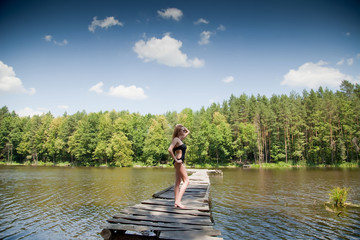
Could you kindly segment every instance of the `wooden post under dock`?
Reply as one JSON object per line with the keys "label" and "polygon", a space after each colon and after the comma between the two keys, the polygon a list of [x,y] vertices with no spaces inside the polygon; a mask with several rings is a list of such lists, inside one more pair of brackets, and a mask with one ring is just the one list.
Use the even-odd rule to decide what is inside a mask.
{"label": "wooden post under dock", "polygon": [[104,224],[102,226],[101,236],[106,240],[127,239],[190,239],[213,240],[220,240],[221,232],[213,228],[214,224],[211,217],[209,194],[210,188],[210,181],[208,173],[223,173],[218,170],[196,169],[190,169],[191,175],[189,176],[190,182],[188,187],[183,197],[182,202],[186,207],[185,209],[174,208],[174,186],[171,186],[159,192],[154,194],[152,199],[143,201],[139,204],[121,210],[120,213],[115,215]]}

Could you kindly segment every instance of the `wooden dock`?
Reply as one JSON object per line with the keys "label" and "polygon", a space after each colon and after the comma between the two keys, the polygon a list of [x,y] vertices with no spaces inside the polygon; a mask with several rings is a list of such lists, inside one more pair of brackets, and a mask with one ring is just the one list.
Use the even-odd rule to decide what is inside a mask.
{"label": "wooden dock", "polygon": [[159,192],[154,194],[152,199],[143,201],[139,204],[123,209],[101,226],[102,230],[101,235],[105,240],[124,239],[189,239],[214,240],[220,240],[221,232],[213,228],[214,223],[211,216],[209,195],[210,187],[210,181],[208,173],[223,173],[217,170],[197,169],[188,171],[193,174],[189,175],[190,182],[181,202],[187,207],[184,209],[174,208],[174,186],[171,186]]}

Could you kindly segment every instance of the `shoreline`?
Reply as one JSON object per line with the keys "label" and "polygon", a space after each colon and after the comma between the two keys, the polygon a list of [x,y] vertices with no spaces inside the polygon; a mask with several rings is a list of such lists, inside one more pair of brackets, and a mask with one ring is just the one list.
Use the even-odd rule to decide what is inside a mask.
{"label": "shoreline", "polygon": [[[270,163],[254,164],[254,163],[246,165],[246,169],[296,169],[309,168],[332,169],[356,169],[360,168],[360,163],[354,162],[349,162],[338,164],[328,165],[324,164],[316,165],[308,165],[300,164],[294,165],[287,163],[281,162],[276,163]],[[0,161],[0,166],[20,166],[43,167],[84,167],[107,168],[122,168],[124,167],[114,166],[104,164],[96,166],[86,165],[72,165],[68,162],[58,163],[54,165],[53,163],[49,162],[46,163],[39,161],[38,164],[33,164],[29,162],[22,163],[18,163],[14,162],[12,163]],[[192,165],[185,165],[189,168],[198,169],[210,169],[221,168],[228,169],[245,168],[240,164],[214,165],[208,164],[199,165],[201,164],[196,164]],[[173,168],[173,164],[161,164],[154,166],[149,166],[135,163],[131,166],[125,166],[128,168]]]}

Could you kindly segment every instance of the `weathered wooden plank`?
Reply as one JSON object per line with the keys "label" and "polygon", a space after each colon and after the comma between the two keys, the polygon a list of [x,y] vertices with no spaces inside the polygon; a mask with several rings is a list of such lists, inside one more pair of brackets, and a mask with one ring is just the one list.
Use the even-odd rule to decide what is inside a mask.
{"label": "weathered wooden plank", "polygon": [[136,216],[128,214],[119,214],[118,213],[117,218],[108,219],[107,221],[113,223],[117,223],[119,219],[135,220],[142,221],[160,222],[165,223],[178,223],[194,225],[213,225],[213,224],[210,219],[205,220],[197,219],[185,219],[173,217],[159,216],[150,215],[144,216]]}
{"label": "weathered wooden plank", "polygon": [[[221,231],[214,229],[210,230],[196,230],[190,231],[195,235],[199,234],[200,235],[217,236],[221,235]],[[160,233],[162,233],[162,235],[170,234],[177,235],[183,235],[184,233],[185,232],[181,230],[177,230],[171,231],[164,230]]]}
{"label": "weathered wooden plank", "polygon": [[[207,184],[206,187],[202,188],[203,189],[199,188],[187,188],[185,192],[185,194],[190,195],[199,193],[197,194],[205,194],[207,190]],[[161,195],[165,194],[169,194],[174,195],[174,189],[170,189],[166,191],[161,193],[162,194],[157,194],[155,198],[161,198]]]}
{"label": "weathered wooden plank", "polygon": [[[188,186],[186,190],[186,193],[199,192],[206,192],[208,189],[208,184],[204,184],[202,185],[198,185]],[[165,193],[170,192],[173,194],[174,192],[174,188],[172,187],[170,188],[168,188],[163,191],[161,191],[153,195],[154,198],[159,198],[159,196]]]}
{"label": "weathered wooden plank", "polygon": [[[193,184],[191,181],[187,188],[188,189],[201,189],[206,190],[207,188],[207,186],[208,184],[195,183],[195,181]],[[158,192],[158,193],[163,192],[170,190],[173,190],[174,189],[174,185],[171,186],[163,190]],[[180,188],[182,185],[181,183]]]}
{"label": "weathered wooden plank", "polygon": [[192,182],[190,182],[188,186],[190,188],[199,188],[206,189],[207,188],[207,184],[203,184]]}
{"label": "weathered wooden plank", "polygon": [[[186,190],[183,196],[184,199],[189,196],[193,198],[195,197],[198,198],[203,198],[205,196],[206,192],[186,192]],[[174,194],[175,193],[167,191],[169,192],[165,192],[158,196],[158,198],[170,199],[174,199]]]}
{"label": "weathered wooden plank", "polygon": [[156,209],[156,211],[162,211],[167,210],[165,211],[172,212],[182,214],[192,214],[196,213],[199,215],[205,215],[201,213],[208,213],[210,209],[209,210],[209,206],[191,208],[191,206],[185,209],[175,208],[172,206],[160,206],[154,205],[140,204],[138,205],[133,206],[140,209],[143,209],[152,210]]}
{"label": "weathered wooden plank", "polygon": [[[146,226],[150,228],[151,227],[157,227],[166,228],[166,230],[178,230],[180,229],[189,231],[190,230],[209,230],[213,229],[213,227],[208,225],[194,225],[179,223],[165,223],[161,222],[141,221],[123,219],[113,219],[115,220],[107,223],[112,224],[112,226],[119,225],[123,225]],[[117,229],[120,230],[122,229]]]}
{"label": "weathered wooden plank", "polygon": [[166,236],[166,235],[163,237],[159,237],[159,239],[176,240],[182,240],[186,239],[197,240],[223,240],[223,238],[214,237],[208,236],[191,236],[191,234],[185,234],[182,236],[172,236],[170,235]]}
{"label": "weathered wooden plank", "polygon": [[[206,211],[210,211],[209,205],[199,204],[199,202],[194,200],[194,199],[189,198],[185,198],[182,202],[186,207],[186,208],[182,210],[193,210]],[[174,208],[174,200],[172,200],[172,203],[164,202],[155,203],[144,201],[143,201],[141,205],[146,205],[144,206],[136,205],[134,206],[139,207],[145,209],[145,208],[150,209],[157,209],[160,207],[166,207],[170,209],[172,208],[175,209],[181,209],[179,208]],[[147,208],[147,206],[151,206],[151,208]]]}
{"label": "weathered wooden plank", "polygon": [[[104,229],[115,230],[133,231],[137,231],[141,232],[142,231],[161,230],[167,230],[167,228],[159,227],[155,228],[155,227],[148,226],[144,226],[125,224],[119,224],[105,223],[100,226],[100,228]],[[179,229],[181,229],[180,227]]]}
{"label": "weathered wooden plank", "polygon": [[205,175],[195,174],[197,175],[193,175],[188,178],[191,179],[202,179],[207,181],[209,178],[207,174]]}
{"label": "weathered wooden plank", "polygon": [[[186,210],[177,208],[162,206],[154,206],[142,204],[138,205],[140,206],[136,206],[125,208],[130,210],[132,209],[136,209],[148,211],[151,211],[155,209],[158,212],[165,212],[177,214],[187,215],[204,216],[209,216],[210,218],[210,212],[208,211],[203,211],[187,209]],[[116,217],[116,215],[113,216]]]}
{"label": "weathered wooden plank", "polygon": [[209,200],[210,189],[210,185],[209,183],[208,188],[204,197],[204,202],[207,202],[208,204]]}
{"label": "weathered wooden plank", "polygon": [[222,234],[221,233],[219,230],[213,230],[215,229],[211,230],[193,230],[189,232],[183,231],[161,231],[159,238],[160,239],[220,239],[216,237]]}
{"label": "weathered wooden plank", "polygon": [[196,231],[175,231],[171,232],[163,231],[160,234],[159,239],[178,240],[188,239],[197,240],[218,240],[222,239],[222,238],[211,236],[210,236],[206,234],[202,234],[201,232],[197,233]]}
{"label": "weathered wooden plank", "polygon": [[[146,204],[159,205],[163,205],[174,206],[174,200],[170,199],[164,199],[155,198],[151,199],[144,200],[140,203]],[[182,200],[182,202],[187,203],[192,203],[200,205],[207,205],[209,204],[205,203],[201,200],[196,200],[192,199],[191,202],[188,200]]]}
{"label": "weathered wooden plank", "polygon": [[[194,188],[188,187],[186,190],[186,192],[191,193],[196,192],[194,193],[198,192],[201,193],[205,193],[207,190],[208,189],[204,187],[202,188]],[[169,192],[172,192],[173,194],[174,190],[171,191],[167,191]]]}
{"label": "weathered wooden plank", "polygon": [[125,209],[119,212],[122,213],[114,216],[114,218],[121,218],[121,215],[122,214],[128,214],[144,216],[160,216],[173,217],[187,219],[191,219],[208,220],[209,218],[209,216],[202,216],[185,214],[181,214],[165,212],[155,211],[151,211],[139,209]]}
{"label": "weathered wooden plank", "polygon": [[[187,211],[188,210],[208,211],[210,211],[210,210],[209,206],[200,205],[193,203],[195,204],[191,204],[191,202],[188,202],[187,204],[185,209],[175,208],[174,205],[167,205],[163,206],[159,205],[143,204],[139,204],[134,206],[144,209],[146,209],[144,208],[151,210],[158,209],[162,207],[167,207],[168,209],[183,210]],[[185,200],[184,203],[185,204]]]}
{"label": "weathered wooden plank", "polygon": [[210,182],[210,180],[208,176],[209,175],[204,176],[198,175],[192,175],[194,176],[190,176],[189,179],[190,180],[197,181]]}
{"label": "weathered wooden plank", "polygon": [[206,185],[206,187],[209,183],[210,185],[210,181],[206,181],[198,179],[191,179],[190,182],[191,180],[193,184],[202,185]]}
{"label": "weathered wooden plank", "polygon": [[155,198],[159,198],[158,197],[165,192],[169,191],[170,189],[174,189],[174,185],[169,186],[171,187],[166,188],[163,190],[153,194],[154,199]]}
{"label": "weathered wooden plank", "polygon": [[127,223],[126,224],[116,223],[118,224],[108,223],[103,223],[99,228],[113,230],[133,231],[137,232],[146,231],[168,231],[166,232],[173,231],[187,231],[192,230],[190,231],[200,230],[198,231],[207,230],[212,230],[212,228],[207,226],[195,226],[181,225],[168,227],[170,226],[166,225],[163,227],[158,224],[156,224],[156,226],[146,223],[144,223],[148,225],[130,225],[131,221],[127,221]]}

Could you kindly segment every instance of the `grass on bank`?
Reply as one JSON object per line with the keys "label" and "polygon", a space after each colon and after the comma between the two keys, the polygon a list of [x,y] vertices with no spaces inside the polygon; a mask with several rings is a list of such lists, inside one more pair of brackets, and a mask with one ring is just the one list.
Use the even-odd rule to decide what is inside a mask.
{"label": "grass on bank", "polygon": [[281,162],[273,163],[264,163],[260,164],[256,163],[254,164],[250,164],[252,168],[310,168],[338,168],[358,168],[360,167],[359,163],[355,162],[356,161],[351,162],[347,162],[336,164],[317,164],[319,165],[305,163],[307,162],[305,161],[301,161],[294,163],[290,160],[288,163],[280,161]]}
{"label": "grass on bank", "polygon": [[[360,168],[360,163],[354,162],[356,161],[329,165],[326,164],[312,165],[307,164],[306,161],[301,161],[294,163],[290,160],[288,163],[281,161],[274,163],[249,163],[250,168],[259,169],[279,169],[302,168],[344,168]],[[0,165],[18,166],[20,165],[31,166],[49,166],[66,167],[73,166],[69,161],[56,163],[48,162],[38,161],[37,165],[32,161],[27,160],[23,163],[14,162],[0,161]],[[241,168],[244,166],[235,162],[227,162],[229,163],[219,164],[213,163],[191,164],[187,163],[187,167],[192,168],[204,169],[213,168]],[[146,167],[173,168],[173,163],[169,161],[168,163],[159,163],[155,166],[147,164],[143,162],[136,162],[132,163],[129,167],[135,167],[139,168]],[[97,164],[93,167],[119,167],[113,164]],[[93,165],[85,165],[89,167]]]}
{"label": "grass on bank", "polygon": [[36,165],[31,161],[25,161],[24,163],[12,162],[0,161],[0,165],[15,166],[53,166],[64,167],[68,167],[72,165],[68,162],[62,162],[54,164],[53,162],[48,162],[38,161],[37,165]]}

